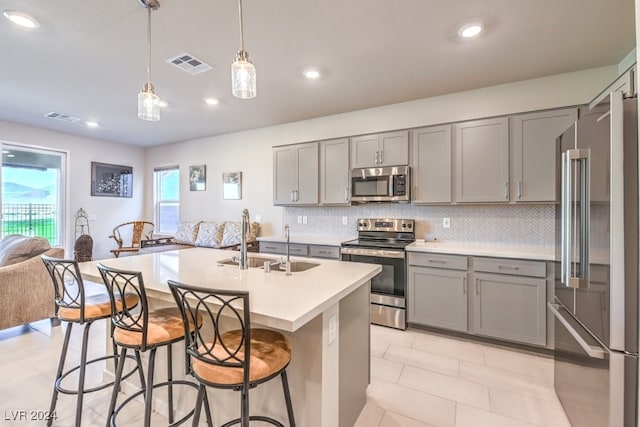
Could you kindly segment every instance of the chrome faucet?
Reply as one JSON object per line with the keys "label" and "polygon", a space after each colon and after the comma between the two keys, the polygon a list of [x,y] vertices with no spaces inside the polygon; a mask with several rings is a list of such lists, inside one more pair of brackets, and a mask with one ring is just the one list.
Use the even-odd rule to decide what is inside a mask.
{"label": "chrome faucet", "polygon": [[239,266],[241,270],[248,269],[247,241],[246,235],[248,231],[249,223],[249,213],[247,209],[244,209],[242,213],[241,239],[240,250],[240,255]]}
{"label": "chrome faucet", "polygon": [[290,268],[291,270],[290,251],[290,228],[288,224],[284,227],[285,232],[286,244],[286,262],[285,266],[287,275],[291,274]]}

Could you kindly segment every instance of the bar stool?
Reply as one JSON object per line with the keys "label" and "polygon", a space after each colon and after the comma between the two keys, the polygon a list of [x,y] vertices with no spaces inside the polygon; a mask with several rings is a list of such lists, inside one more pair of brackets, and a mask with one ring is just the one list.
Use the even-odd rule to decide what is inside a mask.
{"label": "bar stool", "polygon": [[[83,398],[85,393],[90,393],[112,386],[114,382],[105,383],[85,390],[85,375],[87,366],[103,360],[114,359],[114,366],[118,364],[119,357],[113,337],[113,326],[111,331],[113,354],[93,359],[88,361],[87,354],[90,326],[97,320],[110,318],[112,313],[135,307],[139,301],[136,295],[122,293],[118,294],[112,304],[110,296],[105,293],[89,296],[85,296],[85,287],[76,261],[54,258],[44,255],[40,255],[53,282],[57,319],[68,323],[55,380],[53,394],[49,413],[54,415],[59,393],[77,395],[75,422],[76,427],[81,425]],[[73,324],[84,325],[80,364],[66,371],[64,369]],[[63,387],[62,382],[67,376],[76,371],[80,371],[77,390],[71,390]],[[131,376],[137,368],[143,381],[140,362],[137,358],[135,367],[127,373],[126,377]],[[47,426],[51,425],[53,419],[48,419]],[[120,360],[124,366],[124,355]]]}
{"label": "bar stool", "polygon": [[204,316],[202,328],[195,335],[186,337],[186,346],[187,358],[191,357],[191,372],[200,384],[193,422],[195,426],[199,420],[201,408],[204,401],[207,418],[210,424],[210,418],[206,387],[235,390],[241,393],[241,416],[225,423],[223,427],[239,424],[243,427],[249,427],[249,421],[260,421],[283,427],[282,423],[270,417],[249,414],[249,390],[278,376],[281,378],[288,417],[289,425],[295,427],[294,415],[286,372],[287,367],[291,359],[291,347],[287,338],[281,333],[266,329],[251,328],[250,317],[249,292],[243,291],[213,290],[168,280],[169,287],[182,313],[184,322],[193,322],[194,318]]}
{"label": "bar stool", "polygon": [[[176,307],[150,309],[141,272],[121,270],[109,267],[99,263],[97,267],[109,292],[114,305],[117,294],[135,293],[141,303],[134,309],[125,309],[111,316],[114,327],[114,340],[117,346],[121,348],[121,354],[125,357],[129,348],[141,353],[149,351],[146,385],[123,401],[120,405],[116,407],[119,387],[122,379],[123,364],[121,359],[116,371],[114,388],[108,413],[110,426],[115,426],[116,417],[123,407],[140,395],[144,395],[145,404],[144,427],[150,427],[153,395],[154,388],[166,386],[168,394],[169,418],[169,425],[180,425],[193,414],[194,409],[174,423],[173,385],[183,385],[198,389],[198,385],[191,381],[173,379],[172,370],[172,351],[171,344],[184,340],[186,333],[189,337],[202,323],[202,317],[198,316],[184,328],[181,311]],[[156,351],[159,347],[167,347],[167,381],[154,384],[154,375]]]}

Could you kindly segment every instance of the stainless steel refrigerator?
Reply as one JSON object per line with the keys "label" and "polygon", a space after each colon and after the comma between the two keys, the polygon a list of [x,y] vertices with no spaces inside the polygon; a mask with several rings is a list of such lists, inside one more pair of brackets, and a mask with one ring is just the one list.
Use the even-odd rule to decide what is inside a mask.
{"label": "stainless steel refrigerator", "polygon": [[637,102],[636,98],[624,99],[621,93],[615,91],[596,106],[581,113],[580,119],[557,139],[558,187],[560,202],[556,209],[555,301],[548,306],[554,316],[554,383],[556,392],[573,427],[619,427],[638,426],[638,171]]}

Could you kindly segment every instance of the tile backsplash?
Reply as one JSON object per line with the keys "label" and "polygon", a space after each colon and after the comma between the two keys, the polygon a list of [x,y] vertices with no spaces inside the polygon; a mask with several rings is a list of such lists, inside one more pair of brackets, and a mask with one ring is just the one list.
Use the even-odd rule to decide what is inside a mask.
{"label": "tile backsplash", "polygon": [[[549,204],[525,205],[463,205],[441,206],[419,206],[408,204],[383,203],[356,205],[344,207],[285,207],[283,214],[283,223],[290,225],[292,233],[313,234],[320,236],[352,237],[356,235],[356,219],[361,218],[404,218],[416,220],[416,238],[472,242],[498,243],[512,245],[531,245],[554,246],[555,205]],[[450,228],[443,228],[443,218],[450,218]],[[305,216],[307,224],[299,223]],[[347,225],[343,225],[343,217],[346,217]]]}

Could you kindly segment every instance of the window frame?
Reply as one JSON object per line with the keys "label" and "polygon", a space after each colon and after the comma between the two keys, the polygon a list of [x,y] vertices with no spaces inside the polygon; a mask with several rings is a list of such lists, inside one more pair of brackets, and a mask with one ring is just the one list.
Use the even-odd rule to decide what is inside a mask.
{"label": "window frame", "polygon": [[[178,165],[170,165],[172,166],[158,167],[154,167],[153,173],[154,193],[153,191],[154,217],[154,223],[156,226],[154,233],[159,235],[170,234],[175,234],[178,225],[176,222],[176,229],[172,230],[166,230],[162,229],[161,210],[162,206],[173,204],[177,205],[178,211],[179,213],[180,201],[180,169]],[[178,172],[177,189],[178,199],[161,199],[161,172],[174,171]]]}

